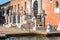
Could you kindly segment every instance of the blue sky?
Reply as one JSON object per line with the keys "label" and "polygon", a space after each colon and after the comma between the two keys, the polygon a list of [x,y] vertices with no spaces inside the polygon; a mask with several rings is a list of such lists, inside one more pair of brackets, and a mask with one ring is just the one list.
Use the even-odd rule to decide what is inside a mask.
{"label": "blue sky", "polygon": [[9,1],[11,0],[0,0],[0,5]]}

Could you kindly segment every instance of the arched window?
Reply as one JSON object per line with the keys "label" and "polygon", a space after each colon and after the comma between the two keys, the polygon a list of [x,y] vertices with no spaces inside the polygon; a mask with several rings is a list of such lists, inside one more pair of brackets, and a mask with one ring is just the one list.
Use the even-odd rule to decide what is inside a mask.
{"label": "arched window", "polygon": [[51,1],[53,0],[49,0]]}
{"label": "arched window", "polygon": [[34,15],[36,17],[37,17],[38,11],[38,1],[35,1],[33,5]]}
{"label": "arched window", "polygon": [[59,13],[59,9],[58,5],[59,7],[58,1],[56,1],[55,6],[54,12],[57,13]]}
{"label": "arched window", "polygon": [[58,8],[58,1],[56,1],[55,7]]}

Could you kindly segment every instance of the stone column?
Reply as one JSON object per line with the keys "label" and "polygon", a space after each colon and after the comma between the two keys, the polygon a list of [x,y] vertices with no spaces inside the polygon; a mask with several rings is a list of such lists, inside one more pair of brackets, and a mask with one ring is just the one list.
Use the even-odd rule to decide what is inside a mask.
{"label": "stone column", "polygon": [[36,15],[40,15],[42,8],[42,0],[37,0],[38,2],[38,14]]}
{"label": "stone column", "polygon": [[30,11],[32,15],[32,0],[30,0]]}
{"label": "stone column", "polygon": [[22,14],[23,16],[22,11],[21,9],[20,14],[20,27],[18,28],[21,28],[22,22]]}
{"label": "stone column", "polygon": [[10,16],[11,18],[11,10],[9,10],[8,22],[8,24],[12,23],[9,21],[11,21]]}
{"label": "stone column", "polygon": [[20,24],[19,28],[21,28],[21,14],[20,17]]}
{"label": "stone column", "polygon": [[11,24],[13,24],[13,12],[12,10],[11,20]]}
{"label": "stone column", "polygon": [[32,4],[32,0],[28,0],[28,15],[31,15]]}
{"label": "stone column", "polygon": [[13,11],[16,12],[16,5],[13,6]]}
{"label": "stone column", "polygon": [[8,17],[7,12],[5,7],[4,12],[5,20],[5,24],[9,23],[8,22]]}
{"label": "stone column", "polygon": [[6,15],[6,24],[8,24],[8,15]]}

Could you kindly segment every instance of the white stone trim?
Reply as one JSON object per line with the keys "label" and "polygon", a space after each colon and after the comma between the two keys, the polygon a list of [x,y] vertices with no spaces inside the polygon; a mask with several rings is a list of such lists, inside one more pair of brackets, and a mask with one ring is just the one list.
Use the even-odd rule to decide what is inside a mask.
{"label": "white stone trim", "polygon": [[[38,2],[38,14],[36,15],[40,15],[41,7],[41,0],[37,0]],[[35,1],[36,0],[32,0],[32,7],[33,9],[33,5]]]}
{"label": "white stone trim", "polygon": [[13,15],[11,15],[11,24],[13,24]]}
{"label": "white stone trim", "polygon": [[52,1],[50,0],[50,3],[54,2],[53,1],[53,0]]}
{"label": "white stone trim", "polygon": [[31,13],[30,8],[30,0],[28,0],[28,7],[27,5],[28,9],[28,15],[32,14]]}
{"label": "white stone trim", "polygon": [[60,9],[59,8],[55,8],[54,11],[54,13],[59,13]]}

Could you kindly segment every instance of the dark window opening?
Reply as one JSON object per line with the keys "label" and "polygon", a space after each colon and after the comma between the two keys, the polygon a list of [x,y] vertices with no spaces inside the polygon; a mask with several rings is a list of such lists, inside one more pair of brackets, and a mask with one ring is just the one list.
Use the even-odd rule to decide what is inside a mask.
{"label": "dark window opening", "polygon": [[51,1],[53,0],[49,0]]}
{"label": "dark window opening", "polygon": [[0,11],[0,25],[4,24],[5,22],[5,17],[3,16],[2,15]]}
{"label": "dark window opening", "polygon": [[7,11],[7,15],[9,15],[9,8]]}
{"label": "dark window opening", "polygon": [[55,3],[56,8],[58,8],[58,1],[56,1],[56,5]]}
{"label": "dark window opening", "polygon": [[3,16],[4,14],[4,9],[3,11]]}
{"label": "dark window opening", "polygon": [[18,16],[18,23],[20,23],[20,13]]}
{"label": "dark window opening", "polygon": [[36,17],[37,17],[38,11],[38,1],[35,1],[33,5],[34,15]]}

